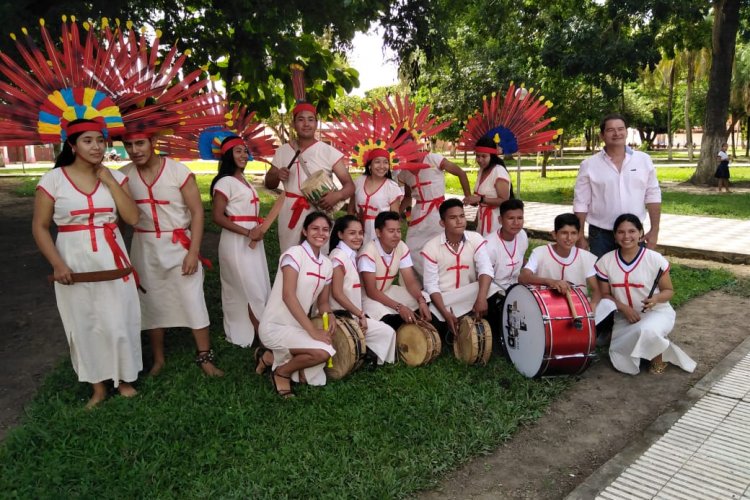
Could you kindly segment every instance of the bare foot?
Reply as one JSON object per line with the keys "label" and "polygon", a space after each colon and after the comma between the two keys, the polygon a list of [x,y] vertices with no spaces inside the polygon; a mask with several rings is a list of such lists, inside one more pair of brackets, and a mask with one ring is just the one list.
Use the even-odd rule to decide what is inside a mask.
{"label": "bare foot", "polygon": [[224,372],[216,367],[213,363],[207,361],[200,365],[201,368],[207,376],[214,377],[224,377]]}
{"label": "bare foot", "polygon": [[159,374],[163,368],[165,363],[163,362],[165,361],[155,361],[152,366],[151,370],[149,371],[149,375],[151,376],[155,376]]}
{"label": "bare foot", "polygon": [[274,359],[272,351],[266,350],[260,358],[256,366],[255,371],[257,375],[262,375],[273,365]]}
{"label": "bare foot", "polygon": [[96,384],[94,387],[93,393],[90,399],[86,405],[86,409],[92,409],[100,403],[106,399],[107,395],[106,389],[103,384]]}
{"label": "bare foot", "polygon": [[118,391],[121,396],[129,398],[137,395],[138,393],[134,387],[130,383],[121,382],[118,387]]}

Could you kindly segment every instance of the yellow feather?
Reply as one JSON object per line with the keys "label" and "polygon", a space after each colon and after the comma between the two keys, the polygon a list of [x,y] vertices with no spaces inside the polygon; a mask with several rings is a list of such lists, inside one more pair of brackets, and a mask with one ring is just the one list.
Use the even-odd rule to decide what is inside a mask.
{"label": "yellow feather", "polygon": [[45,26],[45,20],[42,18],[39,19],[39,23],[41,26]]}

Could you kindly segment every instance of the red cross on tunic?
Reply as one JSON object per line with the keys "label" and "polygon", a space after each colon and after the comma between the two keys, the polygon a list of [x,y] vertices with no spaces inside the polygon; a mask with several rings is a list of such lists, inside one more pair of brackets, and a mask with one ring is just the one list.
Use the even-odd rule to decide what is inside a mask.
{"label": "red cross on tunic", "polygon": [[577,247],[573,249],[574,255],[570,263],[564,263],[559,260],[550,245],[547,248],[549,252],[551,257],[561,266],[561,271],[560,280],[565,280],[565,272],[566,268],[573,264],[578,256],[579,252]]}
{"label": "red cross on tunic", "polygon": [[258,197],[254,195],[253,199],[250,200],[251,207],[255,207],[254,208],[255,215],[228,215],[229,220],[236,222],[242,221],[243,222],[255,222],[258,224],[262,224],[264,221],[264,219],[258,215],[259,211],[257,205],[259,201]]}
{"label": "red cross on tunic", "polygon": [[[381,277],[375,276],[376,284],[378,280],[382,282],[379,288],[380,292],[384,290],[386,285],[396,278],[397,274],[390,275],[391,270],[390,269],[390,265],[387,264],[384,257],[380,256],[382,262],[386,269],[385,271],[385,275]],[[395,254],[391,261],[391,266],[395,260],[396,262]]]}
{"label": "red cross on tunic", "polygon": [[[370,199],[384,186],[388,179],[384,179],[382,183],[378,187],[372,194],[368,193],[366,187],[366,180],[363,184],[363,191],[365,195],[365,200],[364,204],[357,204],[362,215],[362,220],[374,220],[376,216],[379,211],[378,207],[370,205]],[[372,211],[376,213],[372,216],[369,212]]]}
{"label": "red cross on tunic", "polygon": [[156,199],[153,193],[153,187],[161,176],[165,168],[166,159],[163,159],[161,167],[157,175],[154,179],[151,184],[147,183],[143,177],[141,171],[138,169],[138,174],[141,180],[148,191],[148,198],[144,199],[138,199],[134,200],[136,204],[149,204],[151,209],[151,213],[154,225],[154,230],[157,238],[160,238],[161,232],[156,205],[167,205],[171,202],[167,200],[160,200]]}
{"label": "red cross on tunic", "polygon": [[86,194],[88,208],[86,209],[74,210],[70,212],[70,216],[83,215],[88,214],[88,227],[92,247],[92,251],[97,252],[98,248],[95,230],[98,226],[94,226],[94,218],[96,213],[110,213],[114,212],[114,208],[110,207],[104,207],[98,208],[94,206],[92,196],[92,194]]}
{"label": "red cross on tunic", "polygon": [[464,241],[462,241],[460,250],[457,253],[452,250],[446,241],[445,245],[448,250],[451,254],[455,256],[456,260],[456,265],[446,268],[447,271],[451,271],[455,270],[456,274],[456,281],[455,288],[458,289],[460,285],[461,271],[470,269],[470,266],[466,265],[461,265],[461,255],[465,247]]}
{"label": "red cross on tunic", "polygon": [[327,277],[321,274],[322,261],[315,259],[315,257],[309,253],[308,249],[303,246],[306,256],[311,260],[317,265],[318,269],[317,273],[311,272],[307,272],[305,276],[311,276],[316,278],[315,288],[313,292],[313,297],[317,292],[321,281],[325,282],[327,279]]}
{"label": "red cross on tunic", "polygon": [[418,203],[425,203],[430,200],[425,201],[425,196],[421,186],[427,186],[432,184],[432,181],[420,182],[419,175],[419,169],[412,172],[414,176],[415,180],[415,184],[410,188],[417,191],[419,195]]}
{"label": "red cross on tunic", "polygon": [[622,265],[619,253],[617,255],[617,263],[624,274],[624,279],[623,283],[614,283],[610,282],[610,287],[615,288],[624,288],[629,306],[633,307],[632,297],[630,292],[631,288],[645,288],[644,284],[630,282],[630,275],[640,263],[646,251],[641,250],[636,262],[635,262],[630,271],[625,271]]}
{"label": "red cross on tunic", "polygon": [[517,247],[517,238],[514,237],[513,244],[513,251],[509,252],[505,242],[499,234],[500,241],[503,247],[511,262],[505,266],[510,268],[510,274],[514,273],[515,265],[521,263],[517,260],[514,260],[515,255]]}

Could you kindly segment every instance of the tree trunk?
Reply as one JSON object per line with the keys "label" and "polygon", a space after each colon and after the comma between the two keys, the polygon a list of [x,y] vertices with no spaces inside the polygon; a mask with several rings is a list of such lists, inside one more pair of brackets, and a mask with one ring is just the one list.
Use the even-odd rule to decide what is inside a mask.
{"label": "tree trunk", "polygon": [[547,175],[547,168],[548,162],[551,152],[549,151],[544,151],[543,153],[543,157],[541,169],[541,177],[546,179]]}
{"label": "tree trunk", "polygon": [[686,143],[688,154],[688,159],[690,162],[694,161],[692,126],[690,118],[690,105],[691,101],[693,84],[695,79],[695,70],[694,66],[695,62],[695,51],[688,51],[687,66],[688,70],[687,77],[685,99],[684,107]]}
{"label": "tree trunk", "polygon": [[714,180],[715,166],[715,157],[727,135],[726,123],[730,96],[730,91],[733,61],[735,54],[736,38],[739,21],[739,12],[740,0],[714,0],[713,4],[714,16],[712,35],[712,64],[710,72],[707,98],[706,117],[704,121],[704,129],[699,162],[695,172],[690,180],[694,184],[706,184]]}
{"label": "tree trunk", "polygon": [[745,157],[746,157],[750,156],[750,116],[747,117],[746,126],[746,144]]}
{"label": "tree trunk", "polygon": [[735,135],[736,124],[739,118],[732,116],[730,124],[731,143],[732,151],[732,157],[736,157],[736,146],[735,139],[736,133]]}
{"label": "tree trunk", "polygon": [[676,62],[673,58],[670,71],[667,117],[668,152],[668,160],[673,161],[673,144],[672,115],[672,110],[674,98],[674,88],[675,74]]}

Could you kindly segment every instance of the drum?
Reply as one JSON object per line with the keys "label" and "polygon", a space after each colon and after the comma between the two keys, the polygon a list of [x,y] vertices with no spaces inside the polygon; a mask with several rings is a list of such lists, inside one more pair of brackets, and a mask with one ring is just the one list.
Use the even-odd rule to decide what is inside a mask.
{"label": "drum", "polygon": [[412,324],[408,323],[403,324],[397,331],[396,336],[396,345],[399,357],[403,362],[410,366],[420,366],[428,364],[438,357],[442,348],[440,337],[437,330],[428,322],[421,320],[417,320],[417,322]]}
{"label": "drum", "polygon": [[[310,175],[302,184],[301,189],[302,193],[310,204],[319,209],[318,202],[322,198],[329,192],[339,190],[331,178],[324,170],[320,170]],[[330,212],[332,213],[338,211],[343,207],[344,201],[340,201]]]}
{"label": "drum", "polygon": [[460,319],[458,333],[453,345],[454,353],[456,358],[469,364],[481,363],[482,365],[486,365],[490,358],[492,351],[492,332],[489,323],[483,319],[478,320],[469,314]]}
{"label": "drum", "polygon": [[596,336],[593,314],[589,302],[581,288],[572,286],[571,293],[572,304],[576,314],[572,316],[570,306],[566,297],[547,287],[529,287],[517,284],[508,289],[502,313],[502,330],[506,349],[511,360],[519,372],[530,378],[543,375],[572,374],[582,373],[589,365],[594,355]]}
{"label": "drum", "polygon": [[[356,320],[344,317],[336,316],[336,329],[333,334],[332,345],[337,352],[332,359],[332,366],[326,366],[325,371],[328,378],[335,380],[340,380],[360,367],[363,363],[366,352],[366,347],[365,336]],[[318,328],[322,328],[322,318],[318,316],[312,319],[314,325]]]}

